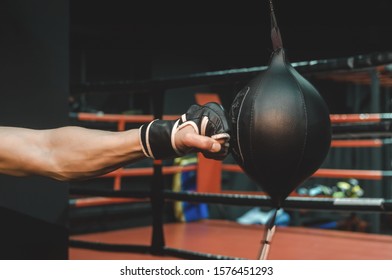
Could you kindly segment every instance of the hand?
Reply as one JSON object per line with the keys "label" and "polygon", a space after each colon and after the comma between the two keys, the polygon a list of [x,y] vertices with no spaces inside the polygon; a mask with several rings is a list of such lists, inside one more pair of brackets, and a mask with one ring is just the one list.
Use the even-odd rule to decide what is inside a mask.
{"label": "hand", "polygon": [[184,153],[189,153],[193,151],[199,151],[203,153],[208,159],[210,154],[214,155],[214,159],[224,159],[227,154],[229,146],[228,139],[226,138],[218,139],[214,139],[211,137],[199,135],[191,125],[187,125],[176,133],[176,137],[175,139],[177,148]]}
{"label": "hand", "polygon": [[160,159],[184,155],[187,153],[201,151],[205,157],[221,160],[227,156],[230,137],[230,129],[225,112],[222,106],[216,103],[211,102],[202,106],[198,105],[192,105],[185,114],[182,115],[180,119],[173,121],[155,120],[148,124],[143,125],[139,131],[142,148],[145,155],[156,159]]}

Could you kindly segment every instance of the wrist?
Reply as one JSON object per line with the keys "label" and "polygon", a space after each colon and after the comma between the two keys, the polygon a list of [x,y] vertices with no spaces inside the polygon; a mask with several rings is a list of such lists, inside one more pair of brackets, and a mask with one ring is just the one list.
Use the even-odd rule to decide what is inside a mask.
{"label": "wrist", "polygon": [[139,129],[139,135],[140,143],[142,150],[146,157],[157,159],[162,159],[167,158],[174,157],[180,154],[176,147],[175,142],[175,135],[173,131],[173,127],[175,126],[178,121],[171,121],[161,120],[157,119],[147,124],[142,125]]}

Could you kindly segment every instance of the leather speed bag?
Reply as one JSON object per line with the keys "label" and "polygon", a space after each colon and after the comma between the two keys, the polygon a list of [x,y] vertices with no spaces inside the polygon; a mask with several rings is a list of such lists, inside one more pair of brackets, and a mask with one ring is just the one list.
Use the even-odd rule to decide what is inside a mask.
{"label": "leather speed bag", "polygon": [[229,115],[233,131],[231,139],[231,152],[234,158],[248,176],[256,182],[272,199],[274,206],[280,207],[281,204],[294,189],[317,170],[324,160],[329,150],[331,138],[331,128],[328,108],[317,90],[286,61],[285,53],[282,47],[273,52],[269,68],[257,76],[237,94],[232,104]]}

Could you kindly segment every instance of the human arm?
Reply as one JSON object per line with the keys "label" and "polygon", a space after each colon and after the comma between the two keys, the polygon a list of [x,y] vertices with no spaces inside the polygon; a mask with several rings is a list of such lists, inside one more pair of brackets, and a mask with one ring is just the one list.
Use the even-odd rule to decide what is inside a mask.
{"label": "human arm", "polygon": [[[45,130],[39,130],[11,127],[0,127],[0,173],[17,176],[39,175],[65,181],[91,178],[107,173],[127,164],[134,162],[145,157],[140,144],[138,128],[120,132],[112,132],[71,126]],[[176,133],[176,145],[183,150],[188,149],[189,147],[204,151],[216,152],[221,149],[220,142],[209,137],[198,135],[190,125]]]}
{"label": "human arm", "polygon": [[65,181],[92,178],[109,172],[146,157],[158,159],[171,158],[193,152],[202,152],[206,157],[221,160],[227,155],[230,136],[230,130],[223,107],[216,103],[208,103],[202,106],[193,104],[178,120],[171,121],[157,120],[144,124],[140,128],[119,132],[90,129],[73,126],[42,130],[11,127],[0,127],[0,173],[16,176],[39,175]]}

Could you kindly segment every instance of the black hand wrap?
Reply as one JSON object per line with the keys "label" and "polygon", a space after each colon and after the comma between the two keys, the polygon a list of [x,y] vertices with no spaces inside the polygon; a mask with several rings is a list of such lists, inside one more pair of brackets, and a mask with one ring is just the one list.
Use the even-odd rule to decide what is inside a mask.
{"label": "black hand wrap", "polygon": [[191,125],[199,135],[208,136],[217,140],[222,139],[226,142],[220,146],[222,146],[221,151],[215,153],[211,152],[203,152],[204,156],[208,158],[218,159],[222,159],[228,155],[228,145],[230,137],[230,131],[229,126],[225,112],[222,106],[216,103],[211,102],[204,105],[205,106],[196,105],[192,105],[185,114],[182,115],[180,119],[174,121],[156,120],[153,121],[140,127],[139,132],[143,151],[146,156],[156,159],[161,159],[179,156],[181,156],[189,152],[196,151],[192,149],[188,151],[181,151],[176,147],[175,140],[175,135],[179,130],[187,125]]}

